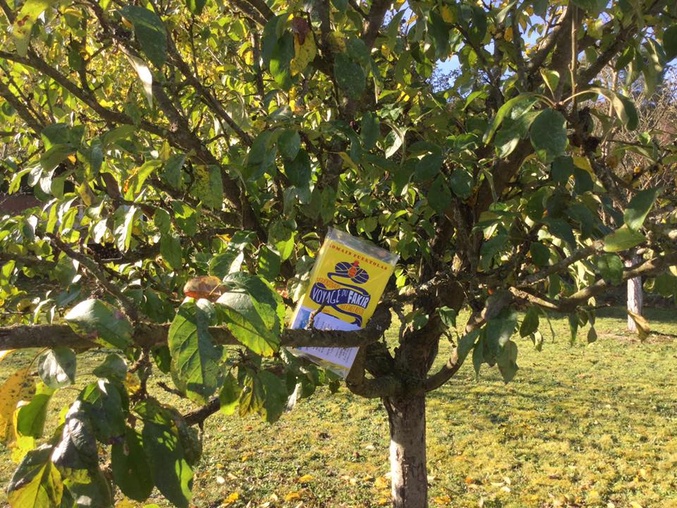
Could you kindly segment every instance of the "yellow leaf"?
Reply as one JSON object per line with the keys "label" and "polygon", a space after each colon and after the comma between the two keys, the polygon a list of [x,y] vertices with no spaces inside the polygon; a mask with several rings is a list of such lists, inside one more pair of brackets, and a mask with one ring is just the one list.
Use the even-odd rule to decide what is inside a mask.
{"label": "yellow leaf", "polygon": [[588,172],[594,175],[593,169],[587,157],[581,156],[573,156],[573,161],[575,166]]}
{"label": "yellow leaf", "polygon": [[298,491],[294,491],[285,495],[284,500],[287,502],[299,500],[301,499],[301,495]]}
{"label": "yellow leaf", "polygon": [[1,361],[6,357],[10,355],[11,353],[15,351],[15,349],[10,349],[6,350],[0,351],[0,361]]}
{"label": "yellow leaf", "polygon": [[31,398],[35,388],[29,368],[24,368],[13,373],[0,388],[0,441],[7,443],[11,439],[14,437],[13,428],[13,415],[18,403],[23,400],[27,400]]}
{"label": "yellow leaf", "polygon": [[139,505],[133,501],[129,499],[125,498],[115,503],[115,508],[134,508]]}
{"label": "yellow leaf", "polygon": [[628,314],[634,322],[636,324],[638,336],[640,341],[644,341],[648,337],[651,332],[650,326],[648,321],[644,317],[629,310],[628,309]]}
{"label": "yellow leaf", "polygon": [[238,500],[239,500],[239,496],[240,497],[238,492],[232,492],[224,501],[224,503],[228,504],[233,503]]}
{"label": "yellow leaf", "polygon": [[455,23],[456,19],[455,13],[451,6],[447,5],[443,5],[440,9],[440,14],[444,22],[451,24]]}
{"label": "yellow leaf", "polygon": [[375,479],[374,483],[374,487],[378,489],[385,489],[390,487],[390,481],[385,477],[382,476]]}
{"label": "yellow leaf", "polygon": [[506,28],[504,34],[504,39],[509,42],[511,42],[513,39],[514,34],[513,32],[513,28],[514,27],[510,26]]}
{"label": "yellow leaf", "polygon": [[296,481],[299,483],[309,483],[313,481],[314,479],[313,475],[307,474],[302,476]]}
{"label": "yellow leaf", "polygon": [[304,38],[295,33],[294,36],[294,49],[295,55],[290,64],[290,70],[292,77],[302,72],[314,59],[317,53],[317,50],[314,37],[310,33]]}

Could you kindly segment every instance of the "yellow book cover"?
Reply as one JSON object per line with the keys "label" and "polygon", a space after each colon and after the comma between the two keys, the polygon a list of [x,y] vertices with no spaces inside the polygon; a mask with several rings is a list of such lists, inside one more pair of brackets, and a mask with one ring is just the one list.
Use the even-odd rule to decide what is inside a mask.
{"label": "yellow book cover", "polygon": [[[354,330],[363,328],[373,314],[388,281],[393,272],[398,256],[365,241],[335,229],[330,229],[320,250],[311,274],[308,290],[297,305],[292,322],[292,328],[307,328],[343,330]],[[292,352],[304,356],[346,378],[359,348],[322,347],[303,347]]]}

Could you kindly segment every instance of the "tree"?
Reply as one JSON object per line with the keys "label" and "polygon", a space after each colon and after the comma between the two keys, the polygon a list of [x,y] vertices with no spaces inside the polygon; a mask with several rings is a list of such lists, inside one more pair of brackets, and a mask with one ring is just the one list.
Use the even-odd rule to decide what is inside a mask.
{"label": "tree", "polygon": [[[677,7],[670,1],[622,2],[409,2],[271,2],[240,0],[230,2],[151,0],[132,4],[103,0],[10,3],[0,0],[4,14],[0,60],[0,91],[6,148],[3,179],[9,194],[28,186],[42,205],[2,218],[0,295],[7,310],[0,348],[48,347],[38,359],[40,376],[32,398],[16,389],[28,372],[22,370],[5,383],[3,397],[31,398],[15,415],[2,414],[3,435],[24,458],[7,490],[14,506],[69,506],[86,497],[97,507],[112,503],[111,479],[124,495],[143,501],[155,485],[175,506],[188,506],[193,466],[200,455],[191,426],[215,411],[257,413],[274,422],[294,392],[309,396],[318,384],[338,385],[331,375],[287,354],[281,346],[324,343],[363,346],[345,386],[358,396],[381,398],[390,422],[393,507],[426,506],[425,394],[447,383],[469,357],[478,375],[483,364],[497,365],[507,383],[518,372],[515,333],[541,347],[540,324],[549,312],[568,313],[573,341],[580,327],[588,326],[587,341],[595,340],[594,297],[636,276],[655,278],[654,286],[666,295],[676,293],[675,199],[670,189],[633,190],[629,201],[621,201],[608,158],[601,153],[595,125],[605,134],[620,125],[633,132],[639,119],[630,94],[600,86],[598,76],[608,66],[624,74],[627,83],[660,81],[665,64],[677,55]],[[284,313],[299,296],[324,232],[331,225],[369,239],[401,256],[394,281],[368,328],[357,333],[283,329]],[[95,374],[100,378],[77,395],[56,435],[43,438],[41,424],[52,393],[73,382],[75,349],[90,345],[112,350]],[[201,407],[187,416],[158,402],[146,389],[154,368],[171,372],[177,390]],[[454,55],[460,64],[447,88],[429,83],[437,65]],[[207,298],[182,298],[182,286],[196,277],[209,275]],[[395,348],[378,339],[394,311],[402,324]],[[432,371],[441,338],[454,340],[455,352],[439,370]],[[473,310],[462,337],[449,334],[462,308]],[[110,455],[111,475],[103,475],[98,458],[99,448]],[[624,267],[622,255],[636,247],[642,258]],[[34,282],[53,281],[43,295]],[[662,163],[675,168],[674,150]],[[606,104],[592,113],[586,102]],[[238,354],[222,345],[241,343]]]}
{"label": "tree", "polygon": [[[631,94],[638,107],[639,122],[637,130],[639,134],[629,132],[621,126],[606,133],[606,142],[601,149],[608,154],[616,171],[622,193],[627,203],[633,190],[673,186],[674,180],[670,166],[664,167],[663,158],[674,158],[675,146],[671,141],[675,136],[674,122],[677,117],[674,101],[677,96],[677,83],[675,79],[674,69],[668,69],[661,83],[645,82],[633,85]],[[641,316],[644,298],[643,285],[641,277],[627,280],[627,289],[628,329],[634,332],[639,331],[635,316]],[[622,89],[624,84],[617,72],[611,72],[611,84],[614,89]],[[636,254],[624,260],[626,264],[631,265],[638,262]]]}

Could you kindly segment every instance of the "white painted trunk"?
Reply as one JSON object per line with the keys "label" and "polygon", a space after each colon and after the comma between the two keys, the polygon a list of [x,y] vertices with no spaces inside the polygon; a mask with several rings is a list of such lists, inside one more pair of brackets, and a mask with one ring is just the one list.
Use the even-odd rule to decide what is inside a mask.
{"label": "white painted trunk", "polygon": [[[627,310],[641,316],[643,307],[643,290],[641,276],[627,280]],[[637,326],[634,320],[628,314],[628,331],[637,332]],[[639,262],[640,260],[636,255],[635,257],[625,262],[626,266],[631,266]]]}

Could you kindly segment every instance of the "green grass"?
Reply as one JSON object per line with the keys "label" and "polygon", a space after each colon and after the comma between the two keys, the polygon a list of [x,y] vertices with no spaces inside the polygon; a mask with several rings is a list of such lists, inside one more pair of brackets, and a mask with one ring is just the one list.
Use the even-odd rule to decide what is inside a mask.
{"label": "green grass", "polygon": [[[484,367],[478,382],[469,362],[455,379],[428,397],[428,458],[431,507],[661,507],[677,507],[677,320],[673,310],[649,310],[647,314],[655,333],[643,344],[626,333],[623,312],[610,310],[597,317],[598,342],[586,345],[584,328],[578,342],[571,347],[566,320],[553,320],[556,339],[548,334],[541,354],[527,340],[518,340],[520,370],[513,382],[505,386],[496,370]],[[387,505],[389,495],[387,418],[378,401],[359,399],[344,389],[334,396],[323,390],[305,400],[273,426],[254,418],[215,416],[204,425],[204,454],[194,480],[194,503],[196,507],[370,507]],[[0,449],[0,481],[6,483],[13,467],[5,448]],[[13,364],[28,361],[29,353],[22,353],[0,364],[0,380],[5,378]],[[90,360],[99,361],[103,356],[89,353]],[[169,506],[158,497],[152,500],[162,506]]]}

